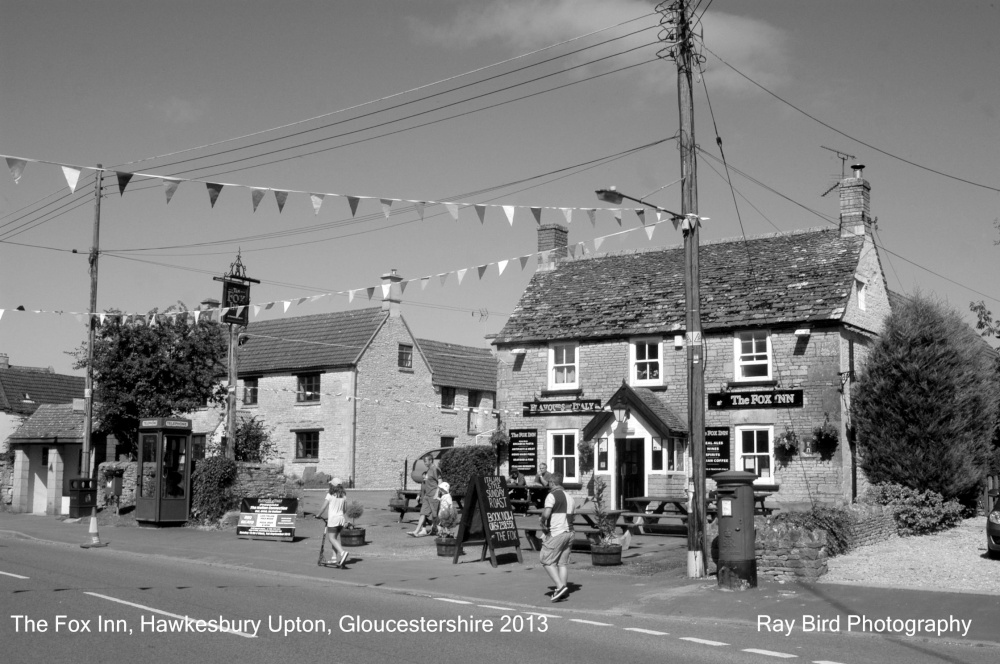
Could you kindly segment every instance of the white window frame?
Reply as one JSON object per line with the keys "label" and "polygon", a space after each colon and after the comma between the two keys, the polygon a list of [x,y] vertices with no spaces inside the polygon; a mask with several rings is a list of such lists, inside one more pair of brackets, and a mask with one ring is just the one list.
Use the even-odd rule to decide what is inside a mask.
{"label": "white window frame", "polygon": [[[736,459],[736,470],[757,473],[756,483],[772,484],[776,483],[775,472],[774,433],[774,425],[747,425],[739,425],[735,427],[735,437],[734,448]],[[767,476],[761,476],[758,468],[747,470],[744,462],[743,433],[750,432],[764,432],[767,436],[768,451],[767,455],[769,472]],[[751,454],[745,456],[764,456],[761,454]]]}
{"label": "white window frame", "polygon": [[[546,461],[549,473],[553,473],[557,472],[557,468],[556,459],[568,458],[573,457],[574,476],[564,473],[564,482],[569,483],[575,483],[580,481],[580,472],[578,443],[580,439],[580,432],[576,429],[562,429],[558,430],[548,430],[546,433],[547,440],[546,455]],[[555,440],[556,436],[564,437],[569,436],[573,436],[571,447],[572,455],[555,455]],[[565,445],[565,439],[560,441]]]}
{"label": "white window frame", "polygon": [[[773,376],[773,358],[771,334],[769,330],[753,330],[744,332],[737,332],[734,336],[734,381],[739,382],[751,382],[767,380],[771,380]],[[745,337],[755,338],[760,335],[764,335],[765,348],[762,354],[758,348],[753,348],[754,352],[746,355],[758,356],[763,354],[766,358],[763,362],[759,360],[744,360],[745,355],[742,350],[742,343]],[[760,366],[765,362],[767,370],[766,375],[743,376],[743,367]]]}
{"label": "white window frame", "polygon": [[[630,359],[629,357],[630,366],[629,371],[631,384],[635,386],[659,386],[663,384],[664,362],[663,338],[647,337],[645,338],[637,338],[630,341],[629,347]],[[657,371],[657,377],[645,379],[638,378],[638,363],[652,363],[648,358],[640,360],[638,356],[640,347],[656,347],[657,357],[655,361],[658,366]]]}
{"label": "white window frame", "polygon": [[[548,349],[548,389],[553,390],[564,390],[579,389],[580,383],[580,369],[579,344],[574,342],[552,343]],[[564,348],[572,348],[573,354],[573,362],[569,363],[565,362],[557,364],[557,349]],[[574,379],[572,382],[557,382],[557,374],[560,369],[572,367]]]}

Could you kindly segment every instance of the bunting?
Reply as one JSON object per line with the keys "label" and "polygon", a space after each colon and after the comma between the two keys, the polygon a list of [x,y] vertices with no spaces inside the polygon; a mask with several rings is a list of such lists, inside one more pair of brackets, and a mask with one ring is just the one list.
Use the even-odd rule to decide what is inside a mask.
{"label": "bunting", "polygon": [[253,212],[256,212],[259,205],[265,196],[266,190],[262,188],[251,188],[251,198],[252,202]]}
{"label": "bunting", "polygon": [[181,181],[175,179],[163,178],[162,183],[164,190],[167,205],[169,204]]}
{"label": "bunting", "polygon": [[209,197],[211,206],[213,209],[221,191],[224,185],[217,183],[206,183],[206,187],[208,192]]}
{"label": "bunting", "polygon": [[120,195],[123,196],[126,188],[128,184],[131,180],[134,174],[125,172],[116,172],[117,180],[120,191]]}
{"label": "bunting", "polygon": [[274,195],[278,208],[279,214],[282,212],[289,193],[288,191],[277,190],[273,190]]}
{"label": "bunting", "polygon": [[61,166],[68,187],[69,187],[72,194],[74,192],[77,185],[81,171],[81,169],[68,166]]}

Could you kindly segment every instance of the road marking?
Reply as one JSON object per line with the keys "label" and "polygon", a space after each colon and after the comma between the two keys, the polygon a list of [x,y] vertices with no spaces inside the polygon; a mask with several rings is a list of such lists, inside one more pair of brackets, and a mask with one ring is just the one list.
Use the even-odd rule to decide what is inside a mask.
{"label": "road marking", "polygon": [[548,614],[537,612],[526,611],[525,613],[528,615],[534,615],[542,617],[555,619],[564,617],[563,616],[551,614]]}
{"label": "road marking", "polygon": [[840,664],[842,663],[823,660],[817,660],[812,663],[813,664]]}
{"label": "road marking", "polygon": [[[109,596],[87,591],[84,591],[84,594],[129,606],[143,610],[183,620],[187,622],[197,622],[197,620],[189,617],[171,613],[150,607],[134,603]],[[256,638],[255,635],[235,630],[227,629],[221,629],[218,631],[226,632],[246,638]]]}
{"label": "road marking", "polygon": [[11,573],[5,572],[0,571],[0,575],[10,576],[11,577],[19,579],[29,579],[30,577],[20,575]]}
{"label": "road marking", "polygon": [[508,611],[515,611],[515,609],[510,607],[505,607],[489,605],[477,605],[482,608],[499,610]]}
{"label": "road marking", "polygon": [[680,637],[679,636],[680,640],[684,640],[705,645],[716,646],[726,646],[730,644],[714,641],[702,639],[694,637]]}
{"label": "road marking", "polygon": [[768,656],[784,658],[797,658],[797,656],[793,654],[784,653],[760,649],[743,649],[744,652],[759,654]]}
{"label": "road marking", "polygon": [[613,624],[592,621],[581,619],[570,619],[571,622],[575,622],[585,624],[597,626],[613,626]]}
{"label": "road marking", "polygon": [[435,600],[441,601],[459,604],[471,605],[473,602],[452,599],[446,598],[437,598],[436,596]]}
{"label": "road marking", "polygon": [[668,633],[664,632],[657,631],[639,628],[624,628],[625,631],[631,631],[636,632],[653,635],[662,636],[668,635]]}

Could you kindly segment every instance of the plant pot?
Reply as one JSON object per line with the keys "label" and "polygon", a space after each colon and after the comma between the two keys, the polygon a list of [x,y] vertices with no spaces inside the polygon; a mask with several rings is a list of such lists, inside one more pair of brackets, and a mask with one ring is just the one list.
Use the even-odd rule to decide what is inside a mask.
{"label": "plant pot", "polygon": [[364,528],[344,528],[341,532],[341,545],[352,547],[365,545],[365,536],[366,532]]}
{"label": "plant pot", "polygon": [[[437,555],[441,557],[454,557],[456,550],[459,547],[457,539],[453,537],[435,537],[435,543],[437,547]],[[464,550],[462,550],[458,553],[464,554]]]}
{"label": "plant pot", "polygon": [[606,545],[593,544],[591,547],[592,565],[597,566],[613,566],[622,564],[621,553],[622,555],[622,546],[618,544]]}

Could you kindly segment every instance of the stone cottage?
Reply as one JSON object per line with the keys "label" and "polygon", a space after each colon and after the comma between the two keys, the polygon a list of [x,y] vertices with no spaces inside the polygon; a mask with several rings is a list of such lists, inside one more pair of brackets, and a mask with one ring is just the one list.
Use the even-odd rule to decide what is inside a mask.
{"label": "stone cottage", "polygon": [[[774,500],[780,503],[844,503],[855,495],[859,478],[849,436],[850,384],[890,311],[885,279],[873,237],[868,185],[859,167],[840,184],[840,225],[833,228],[706,242],[700,248],[701,312],[705,352],[707,474],[730,469],[754,472],[760,483],[780,486]],[[565,471],[570,486],[583,491],[595,473],[605,477],[620,508],[625,498],[690,486],[690,454],[686,432],[687,414],[683,248],[674,247],[571,259],[566,256],[567,230],[558,224],[539,228],[539,251],[551,250],[555,260],[540,264],[511,317],[493,341],[500,359],[499,398],[513,414],[507,421],[513,438],[536,442],[537,461]],[[630,416],[620,425],[608,412],[612,397],[624,399]],[[836,438],[822,449],[812,449],[813,430],[825,426]],[[581,443],[594,446],[592,468],[581,468]],[[798,452],[787,456],[778,442],[797,439]]]}
{"label": "stone cottage", "polygon": [[484,442],[495,427],[496,361],[490,348],[469,347],[416,338],[400,312],[403,278],[393,271],[383,276],[383,299],[381,306],[327,314],[252,322],[241,335],[238,358],[239,408],[264,421],[278,446],[287,475],[299,477],[317,472],[338,476],[361,488],[395,488],[405,463],[432,449]]}

